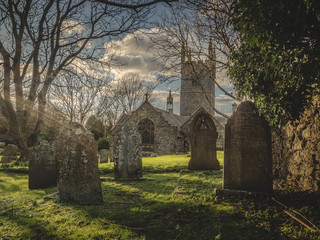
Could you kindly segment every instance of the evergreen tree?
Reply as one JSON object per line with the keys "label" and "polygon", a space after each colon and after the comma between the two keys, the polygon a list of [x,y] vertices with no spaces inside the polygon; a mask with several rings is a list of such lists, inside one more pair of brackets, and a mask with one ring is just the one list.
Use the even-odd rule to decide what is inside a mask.
{"label": "evergreen tree", "polygon": [[290,120],[298,119],[300,115],[306,107],[312,104],[313,97],[319,93],[320,53],[320,1],[316,0],[239,0],[232,3],[233,15],[232,21],[237,31],[241,33],[241,45],[232,55],[231,60],[233,64],[229,69],[229,73],[233,80],[238,93],[242,97],[253,99],[260,110],[275,125],[281,126]]}

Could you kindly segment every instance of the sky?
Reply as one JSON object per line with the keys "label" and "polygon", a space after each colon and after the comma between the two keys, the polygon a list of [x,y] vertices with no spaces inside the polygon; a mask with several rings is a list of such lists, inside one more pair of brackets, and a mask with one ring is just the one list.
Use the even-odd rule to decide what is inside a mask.
{"label": "sky", "polygon": [[[115,40],[105,44],[105,48],[109,49],[107,54],[114,54],[119,61],[120,67],[110,69],[116,80],[121,78],[124,75],[131,72],[139,74],[145,82],[157,83],[157,79],[166,73],[160,72],[159,66],[161,65],[157,55],[157,50],[152,47],[152,43],[149,37],[144,34],[148,31],[144,30],[130,34],[126,34],[122,40]],[[180,112],[180,88],[181,82],[179,77],[174,81],[167,81],[157,85],[150,96],[155,99],[152,103],[157,107],[164,109],[166,108],[166,100],[169,90],[171,90],[174,98],[174,113],[179,114]],[[216,100],[216,109],[225,113],[231,113],[232,109],[231,105],[235,101],[224,94],[217,86],[215,90]],[[218,72],[216,77],[219,84],[229,92],[233,90],[232,86],[226,76],[225,72]],[[178,71],[175,75],[180,75]]]}
{"label": "sky", "polygon": [[[157,57],[157,50],[153,48],[150,38],[145,35],[149,30],[142,30],[141,32],[137,32],[133,34],[126,34],[121,40],[106,44],[106,48],[112,46],[114,50],[113,52],[119,59],[121,66],[120,68],[114,69],[112,71],[115,77],[118,78],[129,72],[139,73],[146,82],[156,83],[158,78],[164,73],[160,71],[159,67],[161,63]],[[174,101],[173,111],[178,115],[180,112],[180,91],[181,83],[179,75],[181,73],[177,72],[172,74],[179,76],[175,81],[169,81],[158,84],[153,91],[151,97],[155,99],[152,103],[158,108],[166,109],[166,100],[171,89]],[[220,111],[224,113],[231,113],[234,100],[227,96],[217,87],[215,89],[215,107]],[[216,80],[226,91],[231,92],[233,91],[233,87],[228,78],[225,71],[221,71],[217,70]],[[167,4],[161,3],[156,5],[155,14],[151,17],[150,21],[157,21],[159,16],[164,12],[169,13]]]}

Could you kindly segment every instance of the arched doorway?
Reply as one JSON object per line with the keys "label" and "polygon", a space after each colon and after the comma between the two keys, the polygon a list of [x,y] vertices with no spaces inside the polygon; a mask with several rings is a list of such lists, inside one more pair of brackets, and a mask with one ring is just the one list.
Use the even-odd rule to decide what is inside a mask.
{"label": "arched doorway", "polygon": [[146,119],[141,120],[138,124],[138,132],[140,133],[141,137],[141,139],[142,151],[151,152],[153,152],[154,148],[155,129],[155,125],[154,124],[151,120],[146,118]]}

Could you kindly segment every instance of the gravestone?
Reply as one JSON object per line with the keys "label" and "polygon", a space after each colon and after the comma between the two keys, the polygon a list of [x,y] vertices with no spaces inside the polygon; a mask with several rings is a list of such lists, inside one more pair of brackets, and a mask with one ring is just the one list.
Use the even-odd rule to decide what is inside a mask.
{"label": "gravestone", "polygon": [[271,134],[269,126],[265,119],[259,115],[254,103],[247,101],[241,103],[235,113],[229,118],[225,127],[225,142],[224,165],[224,189],[241,190],[252,192],[271,193],[272,191],[272,159]]}
{"label": "gravestone", "polygon": [[3,151],[5,146],[6,146],[6,143],[4,142],[0,142],[0,155],[3,155]]}
{"label": "gravestone", "polygon": [[69,202],[79,204],[97,204],[103,201],[98,165],[97,146],[92,133],[86,129],[81,124],[75,123],[71,123],[64,126],[60,131],[54,143],[58,170],[58,184],[60,200],[64,202]]}
{"label": "gravestone", "polygon": [[48,143],[49,142],[45,141],[41,141],[39,145],[29,148],[29,189],[39,189],[57,186],[57,166],[55,156],[55,152],[53,146]]}
{"label": "gravestone", "polygon": [[9,163],[17,159],[17,155],[20,155],[19,150],[17,146],[12,144],[8,144],[5,148],[4,146],[3,153],[3,155],[1,159],[1,162],[4,163]]}
{"label": "gravestone", "polygon": [[189,161],[188,168],[190,170],[220,170],[220,165],[216,156],[216,142],[218,135],[214,122],[210,114],[203,109],[201,109],[194,117],[189,127],[188,131],[188,135],[190,140],[191,148],[191,160]]}
{"label": "gravestone", "polygon": [[114,133],[113,152],[114,163],[115,179],[118,180],[137,180],[142,179],[142,153],[140,143],[141,145],[141,135],[137,132],[135,128],[128,124],[126,124],[121,126],[119,130]]}
{"label": "gravestone", "polygon": [[100,163],[108,163],[108,150],[106,149],[101,149],[99,152],[100,159]]}

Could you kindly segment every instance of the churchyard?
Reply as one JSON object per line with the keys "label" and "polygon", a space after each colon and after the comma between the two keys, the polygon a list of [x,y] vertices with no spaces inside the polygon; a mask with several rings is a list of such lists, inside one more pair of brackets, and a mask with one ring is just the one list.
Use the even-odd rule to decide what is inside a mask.
{"label": "churchyard", "polygon": [[[278,191],[280,184],[274,194],[275,199],[287,205],[287,209],[270,199],[218,199],[213,190],[222,186],[222,170],[204,171],[191,171],[187,169],[190,158],[186,155],[166,155],[153,158],[149,157],[143,157],[143,181],[114,181],[113,163],[104,163],[99,165],[103,199],[103,203],[99,205],[82,205],[61,203],[57,195],[58,187],[47,188],[42,190],[28,190],[28,168],[24,166],[10,166],[0,168],[0,239],[269,239],[320,239],[316,230],[311,230],[288,215],[286,211],[301,220],[295,211],[300,213],[315,225],[319,226],[320,209],[316,207],[319,203],[317,198],[306,198],[302,195],[296,195]],[[223,152],[217,151],[217,158],[223,168]],[[311,228],[316,229],[311,224],[303,220]]]}
{"label": "churchyard", "polygon": [[[19,239],[205,239],[215,240],[228,239],[320,239],[320,63],[319,59],[320,3],[314,0],[268,1],[223,0],[209,1],[148,0],[140,1],[9,1],[0,2],[1,25],[0,49],[0,240]],[[169,87],[168,97],[164,94]]]}

